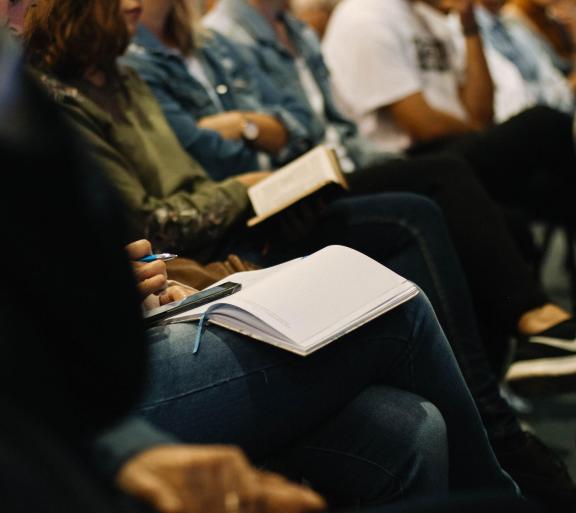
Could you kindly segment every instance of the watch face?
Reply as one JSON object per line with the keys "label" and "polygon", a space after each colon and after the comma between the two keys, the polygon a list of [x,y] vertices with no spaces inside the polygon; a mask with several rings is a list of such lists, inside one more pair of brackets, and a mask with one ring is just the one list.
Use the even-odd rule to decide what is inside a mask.
{"label": "watch face", "polygon": [[259,135],[259,129],[258,125],[251,121],[247,120],[243,124],[242,134],[245,139],[249,141],[253,141],[257,139]]}

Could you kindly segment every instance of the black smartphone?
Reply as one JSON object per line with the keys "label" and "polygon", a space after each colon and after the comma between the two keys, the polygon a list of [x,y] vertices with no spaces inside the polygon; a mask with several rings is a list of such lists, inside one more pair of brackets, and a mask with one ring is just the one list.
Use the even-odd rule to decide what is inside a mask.
{"label": "black smartphone", "polygon": [[154,325],[159,323],[168,317],[174,315],[193,309],[213,301],[232,294],[241,289],[241,284],[233,282],[226,282],[220,285],[206,289],[190,296],[182,300],[170,303],[160,307],[152,309],[144,313],[144,320],[147,327]]}

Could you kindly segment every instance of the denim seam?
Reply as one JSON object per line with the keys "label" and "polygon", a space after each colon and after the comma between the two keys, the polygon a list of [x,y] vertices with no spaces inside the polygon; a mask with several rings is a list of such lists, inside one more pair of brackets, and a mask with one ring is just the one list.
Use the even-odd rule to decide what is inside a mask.
{"label": "denim seam", "polygon": [[237,376],[220,380],[209,385],[184,392],[156,402],[144,405],[138,408],[140,410],[146,410],[163,404],[182,399],[188,396],[211,389],[224,384],[236,381],[267,370],[278,367],[285,362],[277,362],[277,363],[256,369]]}
{"label": "denim seam", "polygon": [[321,452],[334,454],[347,457],[372,466],[383,472],[394,481],[402,496],[404,495],[404,487],[400,478],[392,472],[378,463],[363,457],[345,451],[314,446],[309,446],[307,445],[302,448],[308,450]]}
{"label": "denim seam", "polygon": [[[382,217],[365,217],[360,220],[356,219],[349,225],[361,225],[366,222],[373,222],[385,224],[390,224],[399,226],[406,230],[412,235],[420,249],[433,281],[439,301],[440,305],[444,312],[449,331],[456,335],[450,339],[458,340],[458,330],[452,316],[448,300],[440,279],[431,253],[425,240],[420,231],[408,222],[392,218]],[[462,364],[459,360],[459,365],[462,366]]]}

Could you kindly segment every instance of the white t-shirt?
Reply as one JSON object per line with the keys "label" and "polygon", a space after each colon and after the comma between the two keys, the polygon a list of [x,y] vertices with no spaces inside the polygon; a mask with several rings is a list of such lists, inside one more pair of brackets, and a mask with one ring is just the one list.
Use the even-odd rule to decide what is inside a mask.
{"label": "white t-shirt", "polygon": [[411,143],[409,136],[397,126],[388,112],[376,112],[380,109],[418,92],[422,93],[431,106],[462,120],[467,120],[467,115],[459,96],[459,80],[462,75],[463,63],[458,61],[458,54],[453,45],[450,27],[444,15],[425,4],[414,4],[407,0],[342,0],[333,14],[324,38],[323,47],[325,59],[331,71],[335,97],[343,111],[357,122],[360,131],[374,142],[380,151],[398,151],[406,149]]}

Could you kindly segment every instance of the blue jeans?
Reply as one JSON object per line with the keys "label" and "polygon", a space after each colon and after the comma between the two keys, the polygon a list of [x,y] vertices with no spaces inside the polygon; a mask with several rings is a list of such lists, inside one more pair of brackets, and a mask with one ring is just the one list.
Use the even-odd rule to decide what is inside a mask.
{"label": "blue jeans", "polygon": [[330,205],[309,237],[295,244],[277,241],[263,257],[255,241],[247,234],[243,234],[224,250],[225,254],[235,252],[262,265],[271,265],[321,248],[329,244],[342,244],[359,250],[416,283],[428,296],[446,334],[473,396],[491,440],[501,441],[519,434],[521,430],[515,415],[500,394],[498,381],[491,368],[476,319],[475,312],[467,281],[455,251],[441,211],[431,200],[409,193],[387,193],[339,199]]}
{"label": "blue jeans", "polygon": [[378,504],[423,494],[441,494],[449,490],[492,490],[515,493],[515,486],[496,461],[475,406],[444,335],[424,293],[305,359],[217,327],[207,328],[199,353],[194,355],[191,350],[196,330],[195,323],[149,329],[150,347],[148,383],[139,413],[157,426],[173,433],[188,443],[228,443],[240,445],[255,462],[282,470],[292,477],[306,480],[316,489],[339,504]]}

